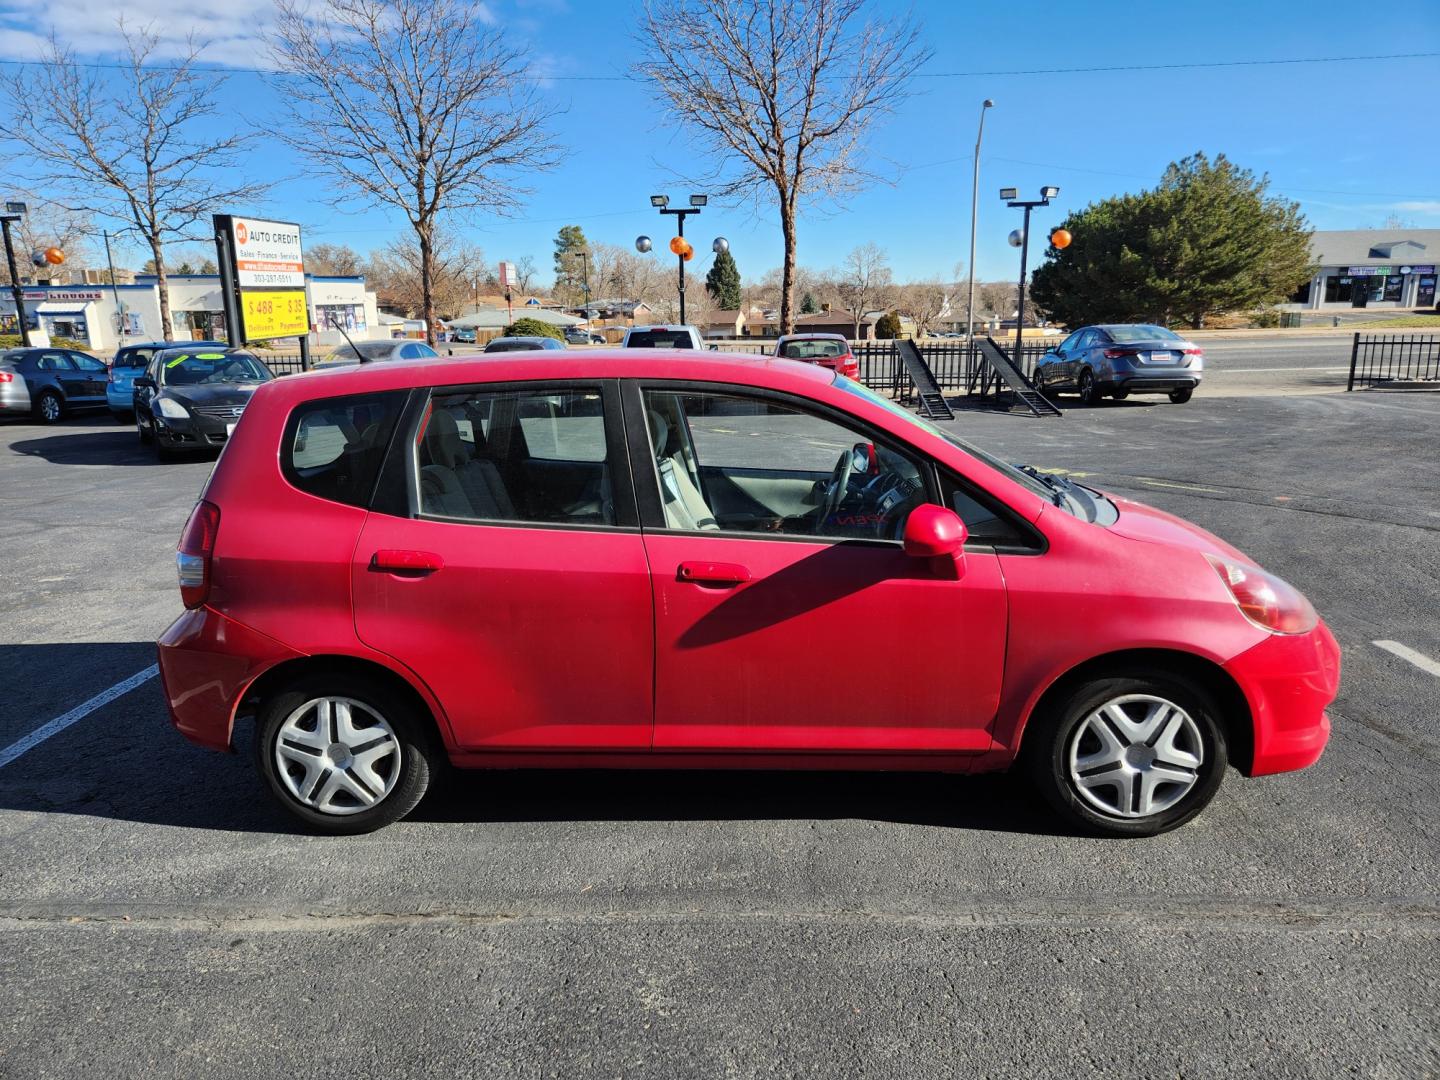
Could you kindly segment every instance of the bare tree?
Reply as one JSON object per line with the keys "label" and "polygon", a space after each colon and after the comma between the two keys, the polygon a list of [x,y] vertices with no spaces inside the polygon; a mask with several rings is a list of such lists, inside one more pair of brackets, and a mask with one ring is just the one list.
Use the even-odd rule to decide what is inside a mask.
{"label": "bare tree", "polygon": [[311,272],[323,275],[350,276],[361,274],[363,270],[363,261],[361,255],[348,245],[322,242],[308,246],[304,251],[306,265]]}
{"label": "bare tree", "polygon": [[[484,253],[478,247],[464,242],[442,228],[433,232],[430,253],[432,269],[428,296],[433,318],[437,314],[441,319],[454,317],[474,302],[478,282],[483,281],[485,273]],[[427,301],[420,249],[406,236],[399,236],[382,250],[372,251],[366,264],[367,276],[384,304],[413,313],[420,313]]]}
{"label": "bare tree", "polygon": [[278,0],[279,19],[270,46],[295,124],[287,140],[307,157],[313,170],[338,184],[337,201],[400,210],[415,231],[422,312],[432,344],[435,339],[436,230],[445,219],[481,211],[504,212],[514,208],[528,191],[514,182],[515,175],[553,165],[557,153],[545,129],[553,113],[535,95],[526,57],[506,42],[506,30],[485,25],[479,0],[327,0],[313,7],[301,0]]}
{"label": "bare tree", "polygon": [[119,22],[125,50],[120,72],[114,76],[78,62],[52,35],[41,63],[0,80],[11,102],[10,139],[23,145],[27,161],[34,164],[33,182],[67,210],[123,222],[120,233],[134,235],[151,253],[157,278],[162,330],[168,341],[173,334],[164,252],[167,242],[199,239],[209,235],[209,215],[219,209],[251,201],[264,187],[249,180],[238,158],[249,138],[229,116],[221,118],[214,99],[224,77],[196,66],[203,44],[188,39],[177,58],[167,56],[165,65],[150,64],[159,47],[159,37],[147,29],[132,31]]}
{"label": "bare tree", "polygon": [[899,307],[915,321],[917,334],[922,336],[928,333],[934,323],[950,309],[956,286],[933,279],[906,284],[897,289]]}
{"label": "bare tree", "polygon": [[841,305],[853,318],[855,337],[859,336],[860,321],[869,310],[887,304],[891,288],[891,272],[885,252],[875,243],[867,243],[851,250],[841,267],[833,274]]}
{"label": "bare tree", "polygon": [[659,100],[682,125],[691,128],[699,144],[717,164],[712,179],[721,196],[744,196],[777,206],[784,243],[780,315],[782,332],[793,330],[797,216],[802,203],[818,199],[836,199],[876,178],[863,170],[863,144],[872,125],[906,97],[911,74],[930,57],[916,26],[907,18],[886,10],[868,18],[867,0],[646,0],[641,33],[645,54],[655,57],[635,67],[654,82]]}
{"label": "bare tree", "polygon": [[534,283],[534,277],[538,271],[535,260],[531,255],[524,255],[515,262],[516,280],[516,286],[521,294],[530,294]]}

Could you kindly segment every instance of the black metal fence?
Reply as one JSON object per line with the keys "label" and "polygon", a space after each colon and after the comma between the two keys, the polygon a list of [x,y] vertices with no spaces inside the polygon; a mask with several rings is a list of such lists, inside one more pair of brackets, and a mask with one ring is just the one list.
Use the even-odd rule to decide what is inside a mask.
{"label": "black metal fence", "polygon": [[1391,334],[1367,335],[1355,333],[1347,389],[1353,390],[1358,386],[1382,386],[1389,383],[1440,381],[1440,335],[1410,334]]}
{"label": "black metal fence", "polygon": [[[987,367],[977,347],[968,341],[917,342],[921,353],[942,390],[971,394],[983,392]],[[891,341],[864,341],[851,344],[860,363],[861,382],[877,391],[906,400],[914,394],[914,386]],[[1032,376],[1036,361],[1051,347],[1043,342],[1023,345],[1019,366],[1027,378]]]}
{"label": "black metal fence", "polygon": [[303,369],[299,352],[293,353],[269,353],[261,354],[261,358],[274,374],[281,376],[300,372]]}

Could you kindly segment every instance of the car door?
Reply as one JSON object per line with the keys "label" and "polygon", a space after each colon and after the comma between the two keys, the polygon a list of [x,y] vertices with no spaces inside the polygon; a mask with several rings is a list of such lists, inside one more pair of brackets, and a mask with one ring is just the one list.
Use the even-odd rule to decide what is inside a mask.
{"label": "car door", "polygon": [[986,749],[1001,690],[1007,604],[997,556],[985,549],[967,553],[964,580],[942,580],[928,561],[906,557],[898,538],[909,510],[933,497],[933,469],[922,457],[851,420],[793,398],[653,383],[627,388],[626,402],[636,476],[655,597],[655,745],[657,749],[779,751],[977,751]]}
{"label": "car door", "polygon": [[1093,337],[1093,330],[1088,328],[1077,331],[1065,353],[1059,384],[1068,390],[1078,386],[1078,379],[1088,360],[1088,353]]}
{"label": "car door", "polygon": [[106,385],[109,368],[101,361],[89,355],[72,351],[67,354],[72,362],[84,377],[85,404],[94,405],[101,405],[105,403]]}
{"label": "car door", "polygon": [[46,350],[40,353],[37,358],[37,370],[40,374],[41,384],[53,380],[54,384],[58,385],[68,402],[78,405],[86,405],[88,396],[87,389],[88,379],[85,373],[81,372],[66,352]]}
{"label": "car door", "polygon": [[1080,333],[1076,332],[1070,335],[1053,350],[1043,355],[1037,362],[1035,375],[1038,386],[1043,389],[1061,385],[1064,380],[1064,363],[1071,347],[1080,338]]}
{"label": "car door", "polygon": [[[360,639],[410,668],[440,700],[461,750],[649,749],[652,735],[653,617],[649,572],[633,500],[616,388],[595,383],[529,384],[440,391],[416,406],[393,442],[385,472],[403,496],[388,512],[371,512],[362,528],[352,567],[355,624]],[[353,420],[347,427],[364,439],[365,424]]]}

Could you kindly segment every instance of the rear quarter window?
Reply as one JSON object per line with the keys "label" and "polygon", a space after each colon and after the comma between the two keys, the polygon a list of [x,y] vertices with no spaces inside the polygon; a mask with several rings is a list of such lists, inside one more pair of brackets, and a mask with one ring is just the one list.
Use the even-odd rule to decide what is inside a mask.
{"label": "rear quarter window", "polygon": [[285,429],[281,457],[282,470],[288,481],[298,489],[325,500],[363,507],[369,504],[376,480],[408,393],[404,391],[323,399],[306,403],[294,409]]}
{"label": "rear quarter window", "polygon": [[656,330],[634,332],[626,339],[625,346],[631,348],[691,349],[695,347],[691,336],[688,332]]}

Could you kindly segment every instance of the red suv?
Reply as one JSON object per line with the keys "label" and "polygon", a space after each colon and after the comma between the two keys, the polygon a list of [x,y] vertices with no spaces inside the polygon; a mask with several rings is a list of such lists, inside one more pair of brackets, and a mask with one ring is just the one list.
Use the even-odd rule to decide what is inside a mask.
{"label": "red suv", "polygon": [[1061,814],[1086,829],[1128,836],[1154,834],[1189,820],[1213,797],[1228,763],[1250,776],[1306,767],[1322,754],[1339,675],[1338,645],[1302,595],[1217,538],[1164,512],[1007,464],[824,368],[718,354],[616,350],[377,365],[291,376],[259,387],[185,528],[177,558],[185,611],[158,642],[165,691],[175,726],[196,744],[228,750],[238,720],[254,721],[257,765],[282,805],[318,831],[365,832],[405,816],[442,764],[481,768],[618,767],[863,768],[973,772],[1021,765]]}
{"label": "red suv", "polygon": [[781,336],[776,343],[775,356],[820,365],[852,379],[859,380],[859,364],[847,339],[841,334],[817,332],[785,335]]}

